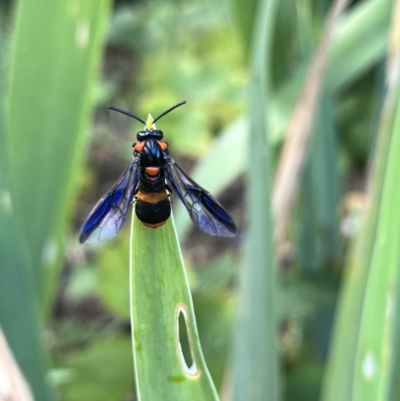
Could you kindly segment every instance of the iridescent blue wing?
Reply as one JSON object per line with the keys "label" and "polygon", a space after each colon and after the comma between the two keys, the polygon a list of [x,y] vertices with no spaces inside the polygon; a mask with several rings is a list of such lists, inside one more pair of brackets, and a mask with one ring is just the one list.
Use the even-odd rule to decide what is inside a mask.
{"label": "iridescent blue wing", "polygon": [[132,201],[137,189],[140,179],[139,160],[137,156],[127,167],[120,177],[105,196],[99,200],[82,227],[79,238],[80,243],[96,243],[108,240],[117,234],[125,219],[128,208]]}
{"label": "iridescent blue wing", "polygon": [[192,221],[197,226],[203,231],[213,236],[230,237],[236,235],[236,227],[233,220],[223,208],[218,201],[213,198],[211,194],[196,183],[184,172],[174,160],[167,156],[165,157],[166,163],[165,168],[166,178],[169,186],[179,197],[188,211]]}

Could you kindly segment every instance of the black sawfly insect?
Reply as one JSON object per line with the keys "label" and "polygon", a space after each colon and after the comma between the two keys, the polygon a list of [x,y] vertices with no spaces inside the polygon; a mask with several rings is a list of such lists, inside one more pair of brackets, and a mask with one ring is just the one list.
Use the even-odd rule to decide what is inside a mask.
{"label": "black sawfly insect", "polygon": [[109,106],[110,109],[134,118],[145,125],[144,130],[137,132],[137,142],[132,145],[134,149],[133,159],[117,181],[102,199],[95,206],[82,227],[79,239],[80,243],[96,243],[108,240],[117,234],[125,219],[128,208],[131,203],[136,203],[135,211],[138,218],[146,227],[156,228],[162,226],[170,218],[171,208],[169,197],[172,192],[176,193],[186,208],[194,224],[207,233],[214,236],[231,237],[236,234],[236,227],[233,220],[218,202],[209,193],[190,178],[169,155],[167,143],[163,141],[163,131],[156,129],[155,123],[171,111],[187,102],[182,101],[163,112],[155,119],[149,114],[146,122],[137,116],[113,106]]}

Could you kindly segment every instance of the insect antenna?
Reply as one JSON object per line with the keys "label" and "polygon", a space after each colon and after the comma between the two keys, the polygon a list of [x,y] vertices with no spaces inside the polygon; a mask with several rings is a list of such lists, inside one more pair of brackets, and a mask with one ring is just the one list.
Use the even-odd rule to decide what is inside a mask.
{"label": "insect antenna", "polygon": [[146,125],[146,122],[140,118],[126,111],[114,106],[108,106],[108,109],[119,112],[120,113],[124,114],[135,119],[140,122]]}
{"label": "insect antenna", "polygon": [[186,101],[184,100],[179,102],[162,113],[155,119],[154,118],[153,124],[161,118],[173,110],[182,105],[186,104]]}

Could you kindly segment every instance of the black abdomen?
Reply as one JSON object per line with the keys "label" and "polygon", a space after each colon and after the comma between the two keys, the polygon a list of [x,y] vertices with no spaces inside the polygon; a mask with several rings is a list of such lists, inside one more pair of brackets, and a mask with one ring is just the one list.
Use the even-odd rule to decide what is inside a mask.
{"label": "black abdomen", "polygon": [[141,152],[141,176],[138,193],[136,199],[136,214],[138,218],[144,225],[155,228],[164,224],[170,216],[171,212],[171,207],[166,188],[164,168],[165,163],[163,150],[160,145],[158,139],[150,138],[145,141],[144,147]]}
{"label": "black abdomen", "polygon": [[152,202],[153,198],[152,194],[147,194],[139,193],[135,208],[136,214],[139,220],[146,226],[155,228],[160,226],[164,224],[170,216],[171,210],[170,202],[166,192],[165,192],[165,199],[162,199],[156,202]]}

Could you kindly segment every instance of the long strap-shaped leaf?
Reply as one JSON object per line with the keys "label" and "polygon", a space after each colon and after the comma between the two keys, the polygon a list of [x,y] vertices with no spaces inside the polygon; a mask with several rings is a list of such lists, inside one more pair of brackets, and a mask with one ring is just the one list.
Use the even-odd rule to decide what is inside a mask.
{"label": "long strap-shaped leaf", "polygon": [[[7,130],[8,123],[5,111],[3,59],[0,54],[0,194],[0,327],[15,358],[34,395],[37,400],[47,401],[51,399],[50,391],[45,381],[46,365],[46,358],[43,351],[40,333],[40,318],[37,306],[37,293],[33,284],[32,265],[25,234],[17,208],[14,184],[12,180],[9,139]],[[0,390],[0,399],[7,391],[7,377],[3,377],[2,373],[3,369],[0,365],[0,382],[4,392]],[[3,49],[3,43],[1,37],[0,45]],[[12,375],[11,369],[7,374]],[[2,362],[6,363],[4,356]]]}
{"label": "long strap-shaped leaf", "polygon": [[400,255],[400,188],[398,184],[400,167],[400,78],[398,64],[400,53],[399,38],[400,4],[398,0],[394,7],[391,39],[388,51],[387,90],[378,133],[378,139],[374,161],[370,176],[370,191],[366,211],[366,218],[355,244],[354,250],[347,270],[340,300],[330,355],[321,400],[326,401],[346,400],[351,401],[399,400],[399,370],[398,357],[399,353]]}
{"label": "long strap-shaped leaf", "polygon": [[[140,401],[153,401],[157,400],[170,401],[214,401],[219,399],[204,361],[197,330],[191,296],[178,240],[171,217],[165,225],[156,229],[145,227],[134,214],[132,224],[130,266],[131,316],[137,393]],[[187,332],[191,356],[186,359],[182,353],[179,332]]]}
{"label": "long strap-shaped leaf", "polygon": [[63,254],[60,238],[65,230],[69,210],[74,199],[73,190],[77,180],[85,137],[85,130],[88,125],[92,103],[93,87],[105,30],[109,0],[60,0],[56,1],[32,0],[22,0],[18,2],[10,52],[10,75],[8,97],[11,155],[18,205],[17,213],[21,218],[32,258],[35,284],[42,299],[47,298],[47,288],[54,289],[54,283],[46,288],[45,282],[56,277],[56,268]]}
{"label": "long strap-shaped leaf", "polygon": [[233,401],[261,401],[265,400],[278,401],[280,397],[280,382],[278,356],[276,345],[275,296],[274,291],[276,283],[274,262],[275,258],[272,242],[272,233],[270,171],[270,161],[265,112],[270,99],[272,39],[273,24],[279,4],[277,0],[269,1],[262,0],[258,4],[257,15],[254,26],[250,56],[249,115],[250,128],[249,145],[248,204],[247,208],[249,223],[244,264],[240,274],[237,317],[234,336],[233,357]]}

